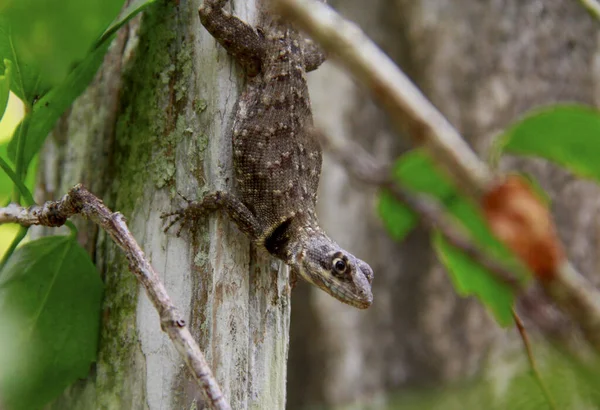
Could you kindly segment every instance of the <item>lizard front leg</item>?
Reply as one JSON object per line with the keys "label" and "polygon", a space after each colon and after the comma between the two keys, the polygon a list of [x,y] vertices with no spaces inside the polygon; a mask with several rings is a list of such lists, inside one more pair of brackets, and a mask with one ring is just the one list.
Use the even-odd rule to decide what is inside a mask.
{"label": "lizard front leg", "polygon": [[260,234],[260,230],[258,222],[250,210],[240,201],[234,196],[228,193],[221,191],[216,191],[206,195],[199,201],[189,201],[187,206],[176,211],[161,215],[162,220],[175,215],[175,217],[165,229],[165,233],[175,224],[180,222],[181,226],[177,233],[178,237],[184,225],[192,224],[193,227],[200,219],[217,210],[223,210],[242,232],[248,235],[253,241],[257,240]]}
{"label": "lizard front leg", "polygon": [[244,66],[250,75],[254,75],[258,73],[260,69],[261,60],[264,54],[265,44],[264,40],[254,28],[245,22],[225,11],[223,8],[228,0],[205,0],[199,9],[199,15],[202,24],[219,43]]}

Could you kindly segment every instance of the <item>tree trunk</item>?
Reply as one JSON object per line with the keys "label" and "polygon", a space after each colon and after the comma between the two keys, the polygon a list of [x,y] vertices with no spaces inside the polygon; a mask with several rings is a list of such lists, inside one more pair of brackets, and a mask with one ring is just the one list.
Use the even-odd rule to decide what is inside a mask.
{"label": "tree trunk", "polygon": [[[217,213],[200,224],[199,232],[182,231],[181,238],[176,237],[177,225],[165,234],[160,215],[184,204],[177,191],[193,200],[211,189],[231,189],[231,114],[245,75],[201,25],[197,13],[200,1],[182,0],[178,2],[158,2],[120,31],[93,83],[58,124],[41,158],[41,180],[38,200],[57,199],[73,185],[82,181],[113,210],[123,212],[136,239],[165,283],[170,296],[187,317],[189,325],[233,409],[275,409],[284,407],[290,304],[288,269],[253,247],[225,216]],[[158,316],[128,268],[126,260],[110,240],[90,224],[79,220],[80,239],[90,251],[106,284],[98,362],[88,378],[73,385],[51,408],[61,409],[167,409],[202,408],[200,392],[167,337],[161,330]],[[236,14],[249,22],[256,19],[255,1],[237,2],[234,8]]]}
{"label": "tree trunk", "polygon": [[[373,305],[366,313],[351,310],[307,287],[293,300],[288,409],[297,409],[320,403],[332,407],[352,403],[384,404],[394,392],[414,386],[425,386],[457,380],[481,370],[490,354],[504,350],[515,335],[498,328],[476,300],[459,298],[435,258],[424,230],[417,229],[401,244],[391,243],[375,216],[373,193],[353,184],[337,165],[326,161],[321,182],[319,214],[324,228],[345,247],[370,263],[375,272]],[[562,101],[576,101],[597,105],[598,22],[589,17],[577,1],[455,0],[425,1],[403,0],[375,0],[366,5],[361,0],[331,1],[333,6],[368,33],[397,62],[485,159],[496,134],[533,106]],[[317,123],[332,133],[356,140],[383,161],[392,161],[407,146],[392,132],[385,115],[372,103],[370,97],[331,64],[313,74],[311,92]],[[588,275],[597,269],[599,189],[592,183],[575,179],[562,170],[541,161],[510,160],[503,163],[504,168],[515,167],[533,173],[549,193],[560,233],[571,259]]]}

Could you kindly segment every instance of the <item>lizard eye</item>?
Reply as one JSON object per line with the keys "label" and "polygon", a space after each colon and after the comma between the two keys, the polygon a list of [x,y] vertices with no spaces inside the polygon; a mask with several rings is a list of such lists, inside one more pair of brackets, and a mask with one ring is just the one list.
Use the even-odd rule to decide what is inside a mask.
{"label": "lizard eye", "polygon": [[343,259],[339,258],[335,258],[333,261],[333,266],[336,272],[341,274],[345,272],[347,267],[347,265],[345,261]]}

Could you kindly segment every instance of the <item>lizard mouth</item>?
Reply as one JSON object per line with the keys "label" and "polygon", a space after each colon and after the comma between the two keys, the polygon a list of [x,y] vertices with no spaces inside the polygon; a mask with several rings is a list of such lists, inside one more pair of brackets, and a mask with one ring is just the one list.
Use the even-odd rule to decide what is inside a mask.
{"label": "lizard mouth", "polygon": [[302,268],[297,271],[306,281],[318,287],[338,300],[344,303],[360,309],[366,309],[370,307],[373,301],[373,297],[371,289],[367,288],[359,289],[353,284],[349,282],[339,282],[327,273],[318,275]]}
{"label": "lizard mouth", "polygon": [[342,288],[337,284],[330,281],[329,285],[318,286],[326,292],[330,294],[340,301],[347,304],[360,309],[366,309],[370,307],[372,303],[373,299],[372,292],[368,290],[360,292],[353,292],[347,289]]}

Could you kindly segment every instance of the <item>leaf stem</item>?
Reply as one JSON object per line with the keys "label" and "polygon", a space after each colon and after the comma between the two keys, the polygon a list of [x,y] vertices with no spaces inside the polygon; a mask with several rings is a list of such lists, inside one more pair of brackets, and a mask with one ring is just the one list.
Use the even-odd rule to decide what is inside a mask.
{"label": "leaf stem", "polygon": [[34,204],[35,202],[32,195],[21,179],[18,176],[12,169],[8,163],[2,158],[0,158],[0,168],[7,174],[14,184],[17,191],[24,197],[25,205],[29,206]]}
{"label": "leaf stem", "polygon": [[65,223],[65,225],[69,228],[70,232],[70,236],[75,237],[77,236],[78,231],[74,223],[68,220]]}
{"label": "leaf stem", "polygon": [[555,403],[549,391],[542,378],[537,366],[531,347],[527,333],[523,323],[520,318],[517,314],[513,308],[513,318],[518,331],[523,342],[530,366],[530,370],[534,379],[535,379],[541,390],[549,406],[553,410],[559,410]]}
{"label": "leaf stem", "polygon": [[[30,114],[32,110],[30,105],[25,104],[25,115],[19,127],[19,130],[17,144],[17,151],[15,161],[16,165],[15,168],[16,178],[22,181],[24,178],[24,163],[23,158],[29,126],[29,122]],[[20,201],[20,190],[15,187],[13,195],[14,202],[19,203]],[[12,182],[15,182],[14,178]]]}

